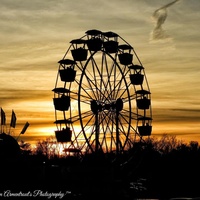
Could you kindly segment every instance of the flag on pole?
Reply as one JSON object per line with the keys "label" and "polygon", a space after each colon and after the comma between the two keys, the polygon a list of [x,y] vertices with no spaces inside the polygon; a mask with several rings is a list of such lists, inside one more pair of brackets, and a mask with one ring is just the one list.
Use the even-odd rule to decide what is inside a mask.
{"label": "flag on pole", "polygon": [[10,127],[11,127],[15,128],[16,124],[16,116],[14,111],[12,109],[12,113]]}
{"label": "flag on pole", "polygon": [[1,125],[6,125],[6,118],[5,113],[1,107]]}
{"label": "flag on pole", "polygon": [[30,123],[26,122],[20,134],[24,134],[27,129],[29,125],[29,124]]}

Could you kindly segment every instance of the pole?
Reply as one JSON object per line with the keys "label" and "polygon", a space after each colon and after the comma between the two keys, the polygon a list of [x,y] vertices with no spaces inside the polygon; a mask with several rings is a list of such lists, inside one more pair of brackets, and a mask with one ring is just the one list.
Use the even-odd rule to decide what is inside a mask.
{"label": "pole", "polygon": [[95,152],[97,153],[99,149],[99,127],[98,116],[98,112],[96,112],[95,117],[95,129],[96,127],[95,134]]}
{"label": "pole", "polygon": [[120,143],[119,136],[119,123],[118,125],[119,121],[119,112],[117,109],[116,114],[116,152],[118,156],[119,152],[119,147]]}

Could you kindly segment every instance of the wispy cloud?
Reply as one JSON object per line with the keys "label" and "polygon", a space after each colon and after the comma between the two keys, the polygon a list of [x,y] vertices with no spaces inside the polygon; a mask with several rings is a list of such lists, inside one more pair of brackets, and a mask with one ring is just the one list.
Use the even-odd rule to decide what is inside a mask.
{"label": "wispy cloud", "polygon": [[168,40],[172,38],[166,33],[166,32],[163,28],[163,26],[167,18],[168,14],[167,9],[174,4],[179,1],[181,0],[174,0],[174,1],[163,6],[155,10],[152,16],[152,18],[155,24],[155,26],[151,34],[151,40]]}

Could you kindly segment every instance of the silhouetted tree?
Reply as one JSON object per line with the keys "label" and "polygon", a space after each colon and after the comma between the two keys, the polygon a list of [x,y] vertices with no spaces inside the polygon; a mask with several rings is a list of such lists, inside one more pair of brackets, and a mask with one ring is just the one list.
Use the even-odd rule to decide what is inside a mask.
{"label": "silhouetted tree", "polygon": [[32,148],[31,144],[26,142],[22,140],[20,140],[19,144],[22,156],[23,155],[31,155],[32,153]]}
{"label": "silhouetted tree", "polygon": [[196,141],[190,141],[189,145],[191,150],[194,151],[198,151],[200,147],[199,146],[198,142]]}
{"label": "silhouetted tree", "polygon": [[183,144],[183,142],[182,141],[177,139],[176,136],[169,135],[165,134],[163,134],[163,136],[159,139],[154,137],[150,138],[148,142],[151,142],[154,149],[159,152],[163,154],[167,154],[171,152],[171,151],[175,149],[179,146]]}
{"label": "silhouetted tree", "polygon": [[52,158],[62,157],[65,155],[63,154],[61,155],[62,151],[61,153],[61,144],[57,143],[53,137],[49,137],[44,140],[40,141],[38,141],[34,150],[33,151],[35,155],[42,155],[49,159]]}

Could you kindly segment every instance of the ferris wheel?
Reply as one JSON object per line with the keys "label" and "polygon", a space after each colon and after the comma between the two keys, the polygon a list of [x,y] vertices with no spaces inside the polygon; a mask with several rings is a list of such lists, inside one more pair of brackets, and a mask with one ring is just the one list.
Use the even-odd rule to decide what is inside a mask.
{"label": "ferris wheel", "polygon": [[71,41],[69,47],[63,57],[58,63],[58,71],[55,84],[53,101],[55,109],[55,123],[57,127],[55,134],[57,142],[65,143],[68,149],[72,151],[79,150],[83,152],[95,152],[102,151],[106,153],[111,152],[121,153],[129,149],[133,146],[135,141],[140,140],[146,136],[150,136],[152,131],[152,120],[151,95],[144,68],[133,47],[117,34],[113,32],[104,32],[97,30],[88,30],[83,37]]}

